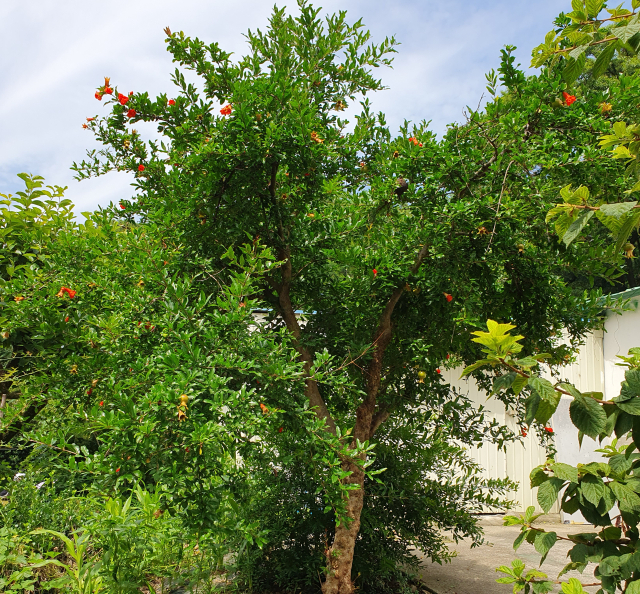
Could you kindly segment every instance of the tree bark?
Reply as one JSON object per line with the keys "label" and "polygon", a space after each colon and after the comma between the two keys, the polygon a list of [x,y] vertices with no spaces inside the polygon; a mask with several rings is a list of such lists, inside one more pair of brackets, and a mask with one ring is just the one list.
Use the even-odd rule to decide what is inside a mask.
{"label": "tree bark", "polygon": [[[342,469],[353,472],[345,481],[350,484],[358,484],[358,489],[348,492],[347,511],[348,521],[336,527],[334,541],[326,552],[327,576],[322,588],[323,594],[352,594],[354,589],[351,577],[355,546],[360,527],[364,498],[364,471],[352,462],[345,460]],[[357,439],[361,442],[369,440],[382,423],[389,417],[389,411],[384,407],[376,412],[377,399],[381,383],[384,355],[393,335],[394,326],[391,318],[394,310],[404,291],[404,285],[395,289],[389,299],[380,317],[374,338],[373,356],[366,370],[366,396],[356,413],[356,423],[351,447],[355,448]],[[428,247],[425,243],[421,248],[411,269],[412,275],[417,272],[428,252]]]}

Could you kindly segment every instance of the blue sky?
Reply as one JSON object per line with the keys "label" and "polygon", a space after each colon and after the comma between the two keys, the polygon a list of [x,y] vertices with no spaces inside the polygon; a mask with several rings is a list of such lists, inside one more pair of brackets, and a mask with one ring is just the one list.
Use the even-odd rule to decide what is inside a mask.
{"label": "blue sky", "polygon": [[[90,133],[81,127],[86,117],[104,114],[107,109],[95,100],[94,93],[104,76],[111,76],[112,84],[122,89],[155,93],[172,91],[169,75],[174,67],[165,48],[163,27],[211,42],[216,40],[224,50],[244,53],[245,42],[242,35],[247,29],[264,28],[274,3],[260,0],[133,0],[118,3],[78,0],[4,0],[0,5],[0,18],[3,47],[0,59],[0,192],[14,192],[21,186],[15,174],[25,171],[45,176],[47,183],[70,186],[66,194],[77,206],[78,213],[131,196],[129,174],[111,174],[95,180],[76,182],[69,168],[73,161],[81,161],[88,148],[98,148]],[[558,12],[570,10],[570,0],[391,0],[329,0],[315,2],[329,12],[346,9],[351,21],[361,17],[377,41],[394,34],[401,44],[392,69],[381,70],[380,76],[389,89],[371,98],[375,110],[383,111],[393,132],[403,120],[432,120],[432,129],[440,134],[449,122],[462,120],[465,105],[478,105],[486,83],[484,74],[499,64],[499,50],[507,44],[518,46],[517,59],[528,67],[531,49],[542,41]],[[295,8],[296,0],[282,0],[277,5]]]}

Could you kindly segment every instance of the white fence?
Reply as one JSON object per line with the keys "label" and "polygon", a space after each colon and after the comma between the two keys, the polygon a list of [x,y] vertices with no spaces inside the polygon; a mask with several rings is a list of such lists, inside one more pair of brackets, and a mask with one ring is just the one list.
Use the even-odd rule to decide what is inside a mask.
{"label": "white fence", "polygon": [[[519,483],[519,488],[510,498],[517,502],[514,511],[523,511],[532,504],[541,513],[536,497],[537,489],[530,489],[529,475],[532,469],[545,462],[547,457],[544,448],[540,445],[534,432],[530,432],[522,442],[508,444],[505,451],[492,444],[485,444],[479,448],[473,448],[469,451],[473,459],[481,465],[487,478],[508,478]],[[562,368],[560,374],[562,379],[572,382],[580,391],[603,391],[603,346],[602,331],[591,334],[580,350],[575,362]],[[460,379],[462,367],[450,370],[443,370],[443,379],[469,397],[476,406],[482,405],[501,423],[506,425],[513,430],[517,430],[515,419],[496,398],[487,399],[486,393],[479,390],[473,379]],[[562,458],[561,443],[557,442],[558,458]],[[549,513],[559,513],[557,503]]]}

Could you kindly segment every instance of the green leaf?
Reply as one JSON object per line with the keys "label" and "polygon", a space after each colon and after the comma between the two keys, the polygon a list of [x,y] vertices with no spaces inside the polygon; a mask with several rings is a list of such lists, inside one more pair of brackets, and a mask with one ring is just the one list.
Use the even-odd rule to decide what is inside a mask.
{"label": "green leaf", "polygon": [[530,474],[530,487],[533,488],[538,487],[550,478],[544,470],[545,465],[541,465],[533,469]]}
{"label": "green leaf", "polygon": [[616,49],[616,45],[614,43],[610,43],[598,56],[591,71],[591,75],[593,78],[597,78],[603,74],[606,70],[609,65],[614,54]]}
{"label": "green leaf", "polygon": [[515,540],[513,544],[513,548],[516,552],[523,542],[526,536],[526,531],[522,531]]}
{"label": "green leaf", "polygon": [[598,16],[598,15],[602,10],[604,4],[604,0],[586,0],[586,9],[587,13],[590,18],[594,18]]}
{"label": "green leaf", "polygon": [[593,215],[595,211],[591,210],[583,210],[578,216],[575,221],[573,221],[562,237],[562,239],[567,247],[578,237],[585,226]]}
{"label": "green leaf", "polygon": [[554,388],[550,381],[536,376],[531,376],[528,381],[529,386],[538,393],[543,400],[556,405],[559,400],[559,395]]}
{"label": "green leaf", "polygon": [[489,364],[490,360],[486,359],[482,359],[466,367],[461,374],[461,378],[466,376],[478,369]]}
{"label": "green leaf", "polygon": [[557,500],[559,492],[564,482],[564,481],[558,478],[553,477],[538,487],[537,499],[540,506],[546,514],[548,513]]}
{"label": "green leaf", "polygon": [[615,495],[619,502],[619,506],[621,511],[635,512],[640,510],[640,498],[632,489],[625,485],[614,480],[608,484]]}
{"label": "green leaf", "polygon": [[562,75],[564,80],[569,84],[573,84],[583,70],[585,65],[586,59],[585,53],[583,53],[576,59],[568,58],[564,69]]}
{"label": "green leaf", "polygon": [[625,594],[640,594],[640,581],[637,580],[629,582],[625,590]]}
{"label": "green leaf", "polygon": [[600,210],[604,215],[616,218],[620,218],[627,214],[631,210],[638,204],[634,201],[632,202],[625,202],[610,204],[604,204],[600,205]]}
{"label": "green leaf", "polygon": [[517,373],[511,372],[506,374],[499,376],[494,379],[493,385],[492,394],[495,394],[501,390],[510,388],[516,378]]}
{"label": "green leaf", "polygon": [[620,398],[626,400],[633,398],[635,396],[640,396],[640,369],[632,369],[625,372],[625,381],[623,382],[621,387]]}
{"label": "green leaf", "polygon": [[562,584],[562,593],[565,594],[586,594],[586,593],[581,584],[580,581],[575,578],[570,578],[569,581]]}
{"label": "green leaf", "polygon": [[631,415],[637,416],[640,415],[640,397],[634,397],[630,399],[626,400],[621,400],[621,395],[612,399],[612,403],[613,402],[623,411]]}
{"label": "green leaf", "polygon": [[545,425],[551,418],[556,411],[561,398],[559,393],[555,402],[550,402],[546,400],[541,400],[536,411],[535,420],[542,425]]}
{"label": "green leaf", "polygon": [[578,483],[578,470],[574,467],[567,464],[561,463],[551,463],[551,469],[556,477],[560,479],[574,483]]}
{"label": "green leaf", "polygon": [[522,390],[528,383],[528,378],[521,375],[517,375],[511,387],[515,394],[519,395]]}
{"label": "green leaf", "polygon": [[604,431],[607,418],[606,414],[602,406],[591,398],[587,397],[574,395],[574,399],[570,405],[570,417],[574,425],[585,434],[595,439],[598,435]]}
{"label": "green leaf", "polygon": [[540,405],[541,399],[537,392],[532,392],[525,401],[525,423],[530,426],[534,421],[536,417],[538,409]]}
{"label": "green leaf", "polygon": [[579,490],[584,498],[595,506],[599,504],[604,495],[605,488],[602,478],[591,475],[586,475],[581,479],[579,486]]}
{"label": "green leaf", "polygon": [[536,551],[542,555],[542,559],[540,565],[542,562],[547,555],[550,549],[554,546],[557,541],[557,534],[554,532],[549,532],[539,531],[536,535],[534,543],[534,547]]}
{"label": "green leaf", "polygon": [[609,464],[613,471],[617,473],[623,474],[627,472],[632,466],[634,460],[628,457],[623,454],[618,454],[613,456],[609,460]]}

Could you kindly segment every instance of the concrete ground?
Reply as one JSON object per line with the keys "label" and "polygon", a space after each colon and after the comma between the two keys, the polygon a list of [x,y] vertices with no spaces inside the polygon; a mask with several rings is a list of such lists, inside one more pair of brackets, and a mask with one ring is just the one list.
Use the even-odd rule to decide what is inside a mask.
{"label": "concrete ground", "polygon": [[[525,573],[530,569],[539,569],[555,580],[562,569],[569,561],[566,555],[572,545],[569,541],[560,541],[554,546],[543,565],[539,567],[540,555],[525,540],[516,553],[513,549],[513,543],[519,532],[519,526],[502,526],[502,516],[485,516],[481,522],[485,532],[485,544],[471,550],[468,542],[451,543],[450,548],[458,553],[451,563],[440,565],[425,559],[421,576],[428,589],[436,594],[505,594],[513,592],[513,585],[499,584],[494,580],[504,575],[495,571],[498,566],[503,565],[511,566],[511,561],[518,558],[526,564]],[[558,515],[541,517],[536,523],[548,531],[555,531],[559,536],[594,531],[591,525],[560,524]],[[575,576],[582,584],[597,582],[593,575],[594,564],[586,569],[583,574],[573,571],[562,576],[563,581]],[[586,587],[586,592],[593,593],[597,592],[598,587]],[[560,592],[560,586],[556,586],[556,592]]]}

